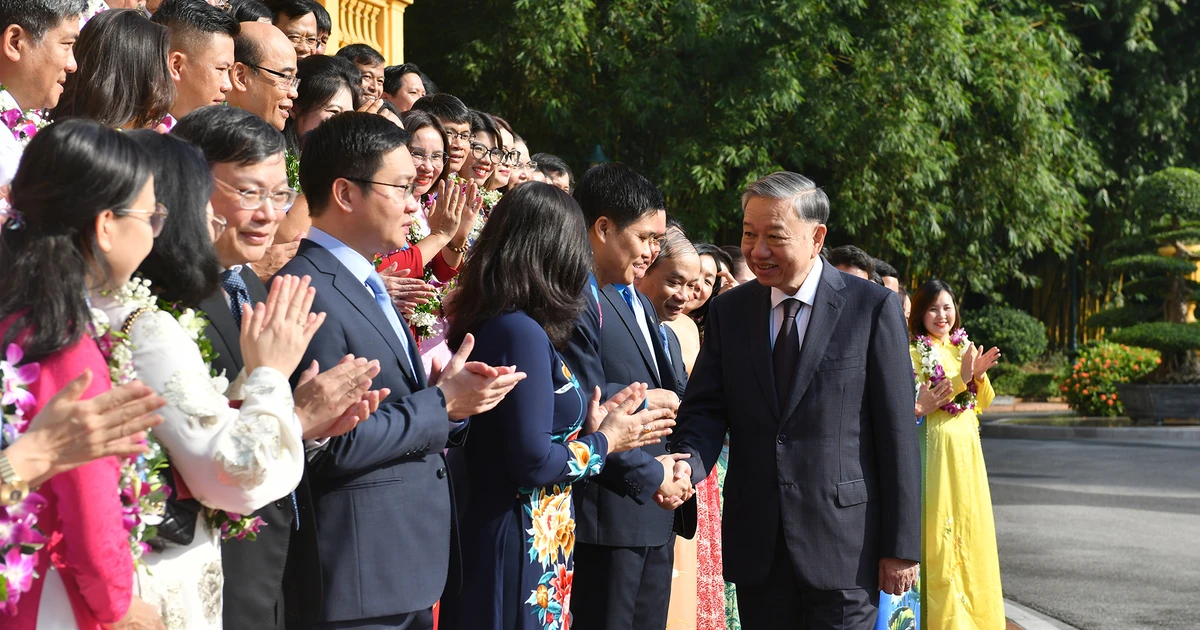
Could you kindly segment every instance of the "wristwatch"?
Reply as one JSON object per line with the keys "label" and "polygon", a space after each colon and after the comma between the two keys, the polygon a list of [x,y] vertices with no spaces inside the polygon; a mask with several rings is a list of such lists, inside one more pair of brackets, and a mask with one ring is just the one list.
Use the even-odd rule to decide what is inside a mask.
{"label": "wristwatch", "polygon": [[17,504],[24,500],[29,492],[29,484],[14,472],[6,454],[0,452],[0,504],[6,507]]}

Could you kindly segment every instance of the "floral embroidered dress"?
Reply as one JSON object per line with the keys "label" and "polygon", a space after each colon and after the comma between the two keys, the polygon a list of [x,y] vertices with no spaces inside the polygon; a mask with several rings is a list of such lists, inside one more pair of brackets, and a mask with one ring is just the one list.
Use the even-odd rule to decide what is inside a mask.
{"label": "floral embroidered dress", "polygon": [[[300,482],[305,458],[301,427],[295,415],[291,390],[286,376],[273,368],[261,367],[230,385],[222,376],[214,378],[197,345],[204,326],[184,326],[195,318],[177,318],[153,306],[157,301],[144,290],[132,291],[129,286],[113,295],[92,295],[93,307],[104,312],[113,328],[120,330],[130,314],[145,306],[149,309],[136,319],[129,331],[135,376],[162,396],[168,404],[158,412],[165,420],[150,433],[167,452],[173,474],[182,479],[191,495],[205,507],[245,515],[289,493]],[[187,547],[168,543],[164,550],[144,554],[138,568],[136,586],[141,599],[159,608],[167,629],[220,629],[222,625],[222,598],[221,535],[202,514],[197,518],[194,539]],[[243,399],[240,409],[231,408],[226,394]]]}
{"label": "floral embroidered dress", "polygon": [[599,474],[609,445],[600,433],[580,436],[590,402],[538,323],[519,310],[485,322],[475,333],[477,341],[471,359],[494,365],[513,365],[528,375],[491,411],[472,418],[470,432],[463,449],[467,478],[455,479],[456,493],[467,492],[466,509],[458,518],[462,543],[463,583],[461,591],[442,600],[439,630],[568,630],[572,621],[570,612],[575,522],[571,495],[573,482]]}
{"label": "floral embroidered dress", "polygon": [[[992,630],[1005,628],[1005,616],[992,507],[976,412],[989,406],[995,395],[987,375],[977,386],[976,409],[968,409],[954,416],[941,408],[927,415],[920,426],[923,472],[922,546],[920,595],[921,627],[936,630]],[[961,354],[959,347],[933,339],[930,353],[953,384],[956,397],[967,389],[960,376]],[[915,343],[910,350],[918,381],[926,381],[920,350]]]}

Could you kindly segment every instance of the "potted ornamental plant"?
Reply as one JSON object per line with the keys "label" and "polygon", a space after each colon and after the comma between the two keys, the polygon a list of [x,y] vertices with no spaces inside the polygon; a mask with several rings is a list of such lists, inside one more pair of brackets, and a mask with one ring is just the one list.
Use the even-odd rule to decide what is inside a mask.
{"label": "potted ornamental plant", "polygon": [[1114,329],[1106,338],[1115,343],[1155,349],[1161,353],[1161,361],[1146,376],[1116,387],[1126,414],[1138,423],[1160,423],[1167,418],[1192,418],[1200,415],[1200,324],[1196,323],[1194,310],[1200,297],[1200,282],[1196,281],[1200,239],[1200,173],[1185,168],[1169,168],[1151,175],[1137,189],[1134,200],[1143,218],[1141,233],[1112,243],[1106,248],[1111,260],[1108,267],[1125,279],[1121,292],[1122,304],[1100,312],[1088,319],[1088,326]]}

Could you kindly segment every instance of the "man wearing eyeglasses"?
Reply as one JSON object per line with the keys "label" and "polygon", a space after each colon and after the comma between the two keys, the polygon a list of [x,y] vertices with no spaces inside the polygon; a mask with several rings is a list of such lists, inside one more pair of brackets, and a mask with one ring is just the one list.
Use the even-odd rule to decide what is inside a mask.
{"label": "man wearing eyeglasses", "polygon": [[[285,143],[282,134],[254,115],[233,107],[210,106],[199,109],[180,120],[173,133],[197,145],[206,156],[214,182],[212,197],[214,234],[223,219],[224,225],[214,242],[222,269],[220,293],[200,303],[211,323],[205,334],[218,354],[212,365],[232,378],[241,370],[243,361],[240,346],[240,306],[246,302],[264,303],[269,291],[248,264],[260,261],[271,244],[279,222],[298,194],[288,186],[284,157]],[[256,541],[226,541],[222,550],[225,569],[224,626],[230,628],[283,628],[283,576],[291,534],[312,527],[311,522],[296,525],[300,517],[294,494],[274,501],[255,513],[268,524]],[[319,566],[307,565],[302,569],[319,574]],[[319,610],[300,611],[316,616]],[[297,491],[307,492],[304,482]],[[319,598],[307,598],[316,606]]]}
{"label": "man wearing eyeglasses", "polygon": [[248,22],[240,25],[242,30],[235,39],[235,62],[230,74],[232,89],[227,96],[227,102],[231,105],[250,112],[265,120],[278,130],[282,131],[297,94],[299,80],[296,76],[297,62],[296,50],[285,34],[275,26],[256,22]]}
{"label": "man wearing eyeglasses", "polygon": [[273,24],[285,34],[295,50],[297,59],[302,59],[317,53],[320,43],[317,18],[314,12],[314,3],[309,0],[274,0],[268,4],[273,14]]}

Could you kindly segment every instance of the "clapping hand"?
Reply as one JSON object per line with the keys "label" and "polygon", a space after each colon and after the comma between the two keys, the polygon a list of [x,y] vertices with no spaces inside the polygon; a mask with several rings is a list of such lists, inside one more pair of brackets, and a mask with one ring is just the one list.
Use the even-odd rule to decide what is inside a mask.
{"label": "clapping hand", "polygon": [[442,391],[450,420],[457,421],[492,409],[522,380],[526,379],[526,374],[516,370],[515,366],[492,367],[481,362],[470,362],[466,360],[473,349],[474,337],[468,333],[464,338],[458,350],[443,370],[439,360],[434,359],[428,380]]}
{"label": "clapping hand", "polygon": [[690,499],[696,493],[691,481],[691,467],[687,462],[683,461],[691,456],[687,453],[675,453],[657,457],[658,461],[664,465],[664,480],[654,497],[657,504],[661,507],[668,510],[674,510]]}
{"label": "clapping hand", "polygon": [[608,441],[608,454],[626,451],[657,443],[664,437],[670,434],[675,423],[672,412],[666,409],[636,411],[642,406],[646,391],[646,384],[636,383],[627,387],[602,405],[600,388],[595,388],[591,402],[588,425],[589,432],[603,433]]}
{"label": "clapping hand", "polygon": [[434,287],[419,278],[409,278],[410,269],[398,270],[398,265],[394,263],[387,268],[379,272],[387,291],[397,308],[406,316],[412,315],[417,306],[425,304],[435,293]]}
{"label": "clapping hand", "polygon": [[921,383],[914,411],[916,417],[923,417],[953,400],[953,385],[950,380],[945,379],[938,382],[932,389],[927,382]]}
{"label": "clapping hand", "polygon": [[[474,228],[478,215],[482,208],[483,202],[482,197],[478,193],[478,186],[472,182],[465,185],[465,189],[461,190],[462,194],[458,202],[463,206],[457,231],[452,239],[451,243],[465,244]],[[454,188],[462,188],[458,185],[453,185]]]}
{"label": "clapping hand", "polygon": [[428,211],[427,220],[431,235],[440,235],[445,239],[452,242],[456,233],[459,229],[463,213],[468,209],[468,200],[474,197],[475,183],[470,185],[470,191],[464,191],[462,187],[443,179],[437,186],[437,195],[435,204]]}
{"label": "clapping hand", "polygon": [[379,401],[391,394],[388,388],[370,391],[372,380],[380,371],[379,361],[346,355],[335,367],[318,374],[320,365],[315,361],[300,376],[294,395],[296,412],[303,428],[305,440],[332,437],[347,433],[377,409]]}
{"label": "clapping hand", "polygon": [[291,374],[297,367],[310,341],[325,320],[325,313],[314,314],[310,312],[315,295],[315,289],[309,286],[311,277],[283,276],[273,280],[266,304],[260,304],[254,307],[249,304],[244,304],[241,325],[241,346],[247,373],[252,373],[257,367],[266,366],[274,368],[286,375]]}
{"label": "clapping hand", "polygon": [[986,371],[998,363],[1000,352],[996,346],[984,353],[980,354],[980,350],[974,343],[970,343],[962,355],[962,359],[960,375],[964,384],[968,384],[973,380],[982,379]]}

